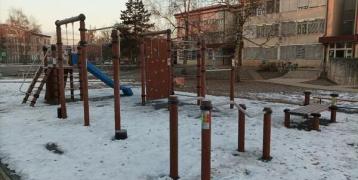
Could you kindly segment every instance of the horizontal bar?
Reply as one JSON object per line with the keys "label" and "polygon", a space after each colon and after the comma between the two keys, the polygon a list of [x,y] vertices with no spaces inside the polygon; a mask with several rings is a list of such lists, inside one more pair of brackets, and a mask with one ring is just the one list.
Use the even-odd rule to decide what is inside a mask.
{"label": "horizontal bar", "polygon": [[[350,102],[354,103],[358,103],[358,101],[354,100],[344,99],[338,99],[337,97],[337,101]],[[317,99],[330,100],[333,98],[327,97],[314,97],[312,98]]]}
{"label": "horizontal bar", "polygon": [[169,29],[161,31],[149,32],[145,32],[140,35],[144,36],[154,36],[164,34],[171,33],[171,30]]}
{"label": "horizontal bar", "polygon": [[121,25],[116,25],[112,26],[99,28],[95,29],[91,29],[87,31],[97,31],[111,29],[115,29],[119,30],[119,29],[127,27],[124,25],[119,24]]}
{"label": "horizontal bar", "polygon": [[226,71],[230,71],[233,69],[209,69],[211,70],[206,70],[206,72],[217,72]]}
{"label": "horizontal bar", "polygon": [[57,20],[55,23],[56,26],[60,26],[65,24],[72,23],[78,21],[84,21],[86,18],[84,14],[80,14],[80,15],[73,17],[61,20]]}

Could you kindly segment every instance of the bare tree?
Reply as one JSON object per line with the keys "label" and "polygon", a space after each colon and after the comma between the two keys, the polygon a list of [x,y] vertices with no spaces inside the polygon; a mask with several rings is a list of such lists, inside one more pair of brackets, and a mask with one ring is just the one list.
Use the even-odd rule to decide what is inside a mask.
{"label": "bare tree", "polygon": [[[245,26],[249,21],[252,16],[256,15],[257,9],[262,8],[266,1],[264,0],[212,0],[210,5],[222,5],[224,10],[229,12],[233,19],[230,25],[232,28],[230,33],[225,33],[225,36],[231,36],[229,37],[224,37],[224,39],[230,39],[230,43],[234,47],[234,52],[233,56],[235,60],[235,65],[238,72],[243,63],[242,57],[244,45],[244,41],[250,42],[262,48],[269,40],[271,36],[267,36],[266,42],[260,44],[256,43],[245,35],[250,34],[251,29],[245,29]],[[165,12],[153,3],[156,0],[152,0],[152,9],[154,12],[153,14],[161,17],[166,20],[171,24],[174,29],[184,29],[184,40],[188,40],[190,35],[197,33],[198,37],[199,36],[205,35],[205,30],[202,30],[201,23],[193,22],[190,12],[193,8],[197,8],[191,3],[195,0],[179,0],[174,2],[168,12]],[[184,22],[183,24],[177,23],[179,22],[174,22],[173,18],[175,13],[181,14],[181,17]],[[238,73],[237,73],[238,81],[240,78]]]}
{"label": "bare tree", "polygon": [[29,17],[20,9],[13,8],[11,9],[10,9],[7,21],[8,24],[18,26],[35,33],[41,33],[41,27],[37,22],[35,18],[31,16]]}
{"label": "bare tree", "polygon": [[111,30],[102,30],[99,35],[98,35],[96,39],[97,43],[103,44],[110,43],[111,41]]}

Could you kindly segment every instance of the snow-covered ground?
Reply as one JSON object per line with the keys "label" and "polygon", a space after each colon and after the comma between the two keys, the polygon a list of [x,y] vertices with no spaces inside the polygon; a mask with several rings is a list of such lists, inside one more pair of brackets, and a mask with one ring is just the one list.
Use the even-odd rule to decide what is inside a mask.
{"label": "snow-covered ground", "polygon": [[[19,84],[13,83],[0,83],[0,158],[20,175],[23,179],[40,180],[97,180],[118,179],[122,180],[163,179],[168,179],[167,175],[169,171],[169,130],[168,111],[164,108],[156,108],[167,101],[156,102],[143,107],[139,105],[140,99],[140,89],[135,88],[133,97],[121,97],[122,126],[128,131],[129,139],[122,141],[111,141],[114,134],[113,89],[96,89],[90,91],[90,113],[91,127],[83,127],[83,112],[81,102],[68,103],[68,119],[64,120],[57,119],[56,106],[50,106],[43,103],[41,98],[34,109],[21,103],[23,96],[18,90]],[[251,114],[258,114],[265,106],[273,108],[272,136],[271,153],[273,159],[269,163],[258,160],[262,154],[262,115],[252,118],[247,118],[246,135],[246,153],[237,153],[237,110],[230,110],[227,105],[214,110],[212,130],[212,179],[232,180],[243,179],[309,179],[330,179],[335,180],[358,179],[358,115],[338,113],[337,119],[338,123],[327,126],[321,126],[321,132],[311,131],[300,131],[296,129],[287,129],[283,127],[283,109],[297,106],[242,99],[236,99],[237,102],[246,104]],[[181,179],[187,180],[194,179],[200,179],[200,170],[201,126],[199,118],[200,112],[199,108],[190,101],[179,107],[179,172]],[[56,154],[47,150],[44,146],[50,142],[57,143],[64,152],[63,154]],[[226,97],[218,97],[208,96],[214,104],[226,101]],[[260,96],[268,96],[288,99],[292,97],[279,94],[260,94]],[[324,117],[329,117],[329,113],[323,113]],[[349,98],[357,95],[348,94]]]}

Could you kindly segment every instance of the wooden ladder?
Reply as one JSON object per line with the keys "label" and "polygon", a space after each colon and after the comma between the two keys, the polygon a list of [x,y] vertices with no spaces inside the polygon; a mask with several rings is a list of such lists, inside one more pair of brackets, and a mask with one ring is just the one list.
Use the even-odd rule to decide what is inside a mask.
{"label": "wooden ladder", "polygon": [[49,76],[51,74],[52,68],[48,68],[44,69],[44,76],[41,81],[40,84],[37,89],[31,101],[30,106],[34,107],[35,103],[36,105],[37,99],[38,99],[41,92],[42,91],[45,84],[46,83]]}
{"label": "wooden ladder", "polygon": [[[26,103],[31,95],[33,95],[33,97],[31,101],[30,106],[34,107],[41,92],[48,79],[49,75],[51,74],[52,68],[48,68],[40,67],[39,68],[35,74],[35,75],[26,93],[22,103]],[[35,87],[38,82],[40,82],[39,86],[36,89]],[[41,74],[45,74],[44,75],[40,81]],[[35,93],[34,91],[35,90]]]}
{"label": "wooden ladder", "polygon": [[25,104],[28,100],[28,99],[32,93],[33,90],[35,86],[38,81],[38,80],[41,75],[43,71],[43,67],[41,65],[36,72],[32,81],[25,94],[25,98],[24,96],[22,103]]}

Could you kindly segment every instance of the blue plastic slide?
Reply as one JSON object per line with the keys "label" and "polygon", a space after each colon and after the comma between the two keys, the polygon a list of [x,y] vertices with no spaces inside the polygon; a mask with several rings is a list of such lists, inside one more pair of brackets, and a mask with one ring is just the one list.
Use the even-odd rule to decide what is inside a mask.
{"label": "blue plastic slide", "polygon": [[[114,81],[107,75],[94,65],[89,62],[87,62],[87,68],[88,72],[89,72],[97,78],[101,80],[103,82],[108,86],[112,88],[114,88]],[[126,86],[121,85],[120,88],[120,90],[122,90],[124,96],[132,96],[133,94],[132,89]],[[78,62],[78,54],[72,54],[72,62],[73,64],[77,64]]]}

